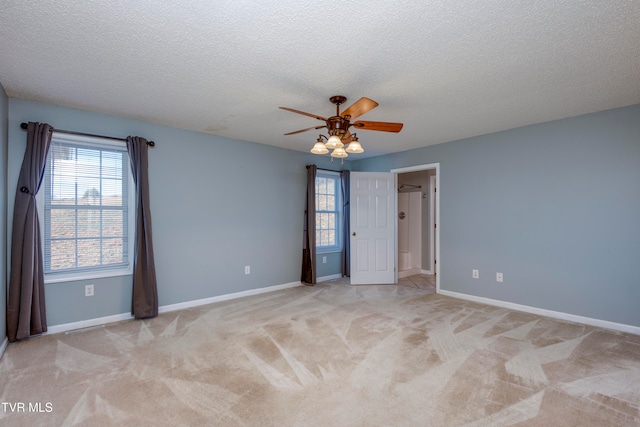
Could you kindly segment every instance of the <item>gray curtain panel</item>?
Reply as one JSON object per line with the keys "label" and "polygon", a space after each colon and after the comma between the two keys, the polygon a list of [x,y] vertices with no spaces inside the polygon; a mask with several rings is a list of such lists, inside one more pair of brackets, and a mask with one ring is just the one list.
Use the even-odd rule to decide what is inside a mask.
{"label": "gray curtain panel", "polygon": [[50,146],[53,129],[50,125],[30,122],[27,128],[27,144],[17,186],[14,208],[11,248],[11,267],[9,285],[7,312],[7,333],[9,341],[21,340],[47,331],[44,286],[44,274],[40,227],[35,197],[40,187],[45,171],[47,154]]}
{"label": "gray curtain panel", "polygon": [[346,170],[347,171],[341,171],[341,186],[343,207],[342,212],[342,220],[343,230],[342,234],[343,240],[343,247],[341,255],[342,263],[342,268],[341,272],[343,277],[350,277],[350,200],[350,171]]}
{"label": "gray curtain panel", "polygon": [[307,165],[307,184],[306,205],[304,219],[303,257],[302,262],[302,267],[301,282],[312,285],[316,284],[316,227],[315,218],[316,214],[315,201],[315,185],[317,169],[316,165]]}
{"label": "gray curtain panel", "polygon": [[133,177],[136,185],[137,201],[137,210],[134,261],[132,300],[132,306],[131,313],[135,318],[140,319],[156,317],[158,313],[158,307],[157,286],[152,239],[148,173],[148,142],[143,138],[129,136],[127,140],[127,148],[129,155]]}

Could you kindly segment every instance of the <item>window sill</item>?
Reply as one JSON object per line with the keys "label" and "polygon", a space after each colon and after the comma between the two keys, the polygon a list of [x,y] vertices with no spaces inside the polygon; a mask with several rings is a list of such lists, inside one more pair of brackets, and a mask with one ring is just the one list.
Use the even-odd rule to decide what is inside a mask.
{"label": "window sill", "polygon": [[100,279],[112,277],[131,276],[133,273],[131,269],[116,269],[109,271],[99,271],[82,273],[52,274],[48,276],[45,274],[45,285],[49,284],[70,282],[88,280]]}
{"label": "window sill", "polygon": [[337,253],[341,253],[342,251],[342,249],[316,249],[316,253],[317,255],[322,254]]}

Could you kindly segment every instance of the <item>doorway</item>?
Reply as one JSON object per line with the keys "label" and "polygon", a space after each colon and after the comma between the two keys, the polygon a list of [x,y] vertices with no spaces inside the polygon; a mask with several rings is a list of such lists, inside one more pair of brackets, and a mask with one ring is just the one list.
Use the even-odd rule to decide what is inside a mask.
{"label": "doorway", "polygon": [[436,293],[440,288],[439,265],[439,231],[438,227],[439,217],[439,195],[436,185],[439,181],[439,164],[435,163],[391,170],[396,176],[397,189],[396,212],[396,284],[400,279],[416,274],[435,275],[436,287]]}
{"label": "doorway", "polygon": [[[397,220],[398,240],[398,278],[400,279],[418,274],[423,274],[423,266],[426,262],[423,258],[423,245],[425,252],[428,252],[428,247],[424,245],[424,234],[428,234],[428,230],[423,234],[424,225],[427,225],[423,219],[423,213],[425,206],[426,194],[422,189],[422,185],[410,184],[402,183],[410,178],[403,176],[409,174],[400,174],[398,177],[398,192],[397,196],[398,212]],[[425,253],[425,258],[428,258],[428,253]],[[416,172],[420,174],[423,172]]]}

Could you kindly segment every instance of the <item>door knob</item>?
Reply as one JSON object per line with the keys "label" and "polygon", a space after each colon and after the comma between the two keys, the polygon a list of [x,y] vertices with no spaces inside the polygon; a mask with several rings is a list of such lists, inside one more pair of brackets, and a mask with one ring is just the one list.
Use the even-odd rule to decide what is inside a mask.
{"label": "door knob", "polygon": [[352,232],[352,236],[356,236],[356,232]]}

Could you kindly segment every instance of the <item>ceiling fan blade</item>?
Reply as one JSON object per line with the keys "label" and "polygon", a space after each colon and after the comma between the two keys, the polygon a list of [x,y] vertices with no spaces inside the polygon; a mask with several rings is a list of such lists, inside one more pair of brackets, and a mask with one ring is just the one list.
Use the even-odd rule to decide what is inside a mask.
{"label": "ceiling fan blade", "polygon": [[401,131],[403,127],[402,123],[383,122],[371,121],[358,121],[354,123],[353,122],[352,126],[359,129],[366,130],[380,131],[389,132],[394,132],[396,133]]}
{"label": "ceiling fan blade", "polygon": [[362,97],[340,114],[343,117],[350,116],[350,120],[354,119],[371,110],[379,105],[377,102],[365,97]]}
{"label": "ceiling fan blade", "polygon": [[327,126],[314,126],[316,127],[312,127],[304,129],[291,132],[284,134],[285,135],[291,135],[300,133],[315,129],[320,129],[325,127]]}
{"label": "ceiling fan blade", "polygon": [[283,107],[278,107],[281,109],[300,114],[315,118],[319,120],[321,120],[326,121],[327,119],[321,116],[297,110],[291,108]]}

